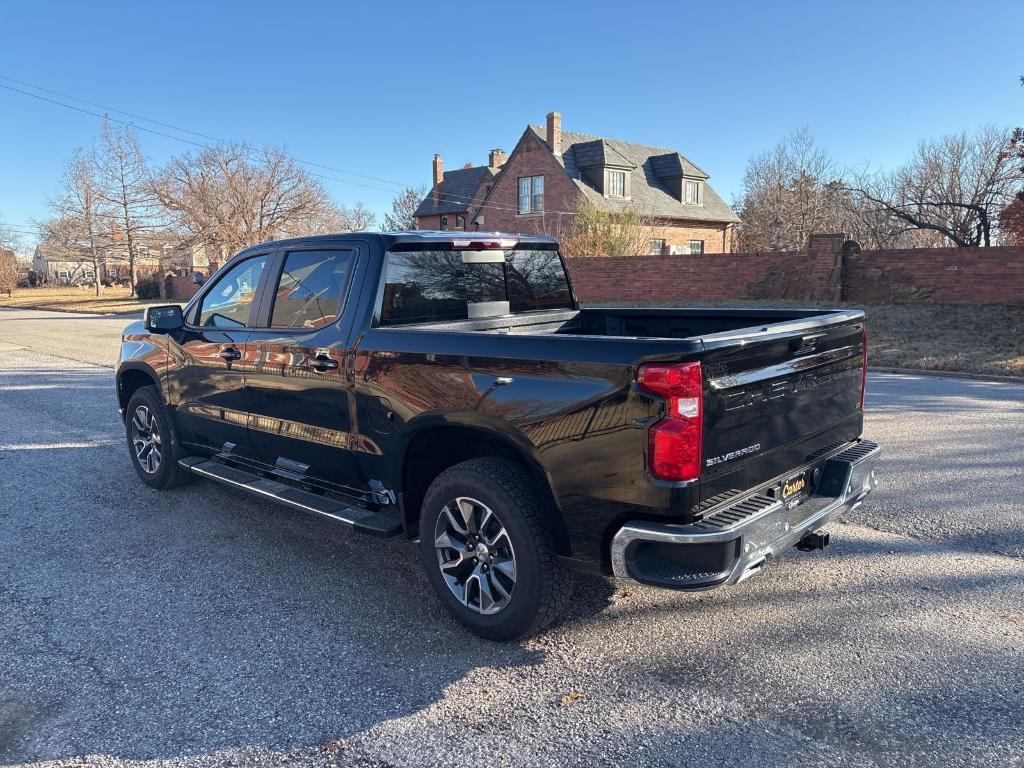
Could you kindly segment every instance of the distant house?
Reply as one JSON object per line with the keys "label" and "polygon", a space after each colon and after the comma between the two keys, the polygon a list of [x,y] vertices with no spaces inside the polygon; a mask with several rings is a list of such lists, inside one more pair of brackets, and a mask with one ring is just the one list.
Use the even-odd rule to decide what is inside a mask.
{"label": "distant house", "polygon": [[[149,234],[135,245],[137,276],[149,276],[162,271],[166,274],[191,275],[196,272],[208,273],[210,263],[203,246],[177,240],[171,236]],[[70,248],[51,242],[44,242],[36,247],[32,260],[31,269],[40,276],[43,282],[68,285],[92,284],[95,279],[92,258],[87,248]],[[129,280],[129,258],[127,245],[121,237],[104,238],[97,248],[101,281],[116,282]]]}
{"label": "distant house", "polygon": [[570,223],[581,200],[585,198],[604,211],[619,212],[632,208],[653,220],[650,253],[679,254],[731,251],[737,216],[709,185],[710,176],[679,151],[562,130],[560,113],[548,113],[545,127],[529,125],[510,154],[495,164],[495,152],[487,166],[473,167],[447,173],[440,172],[440,158],[435,154],[433,187],[416,212],[418,227],[425,229],[489,230],[532,233],[557,232]]}
{"label": "distant house", "polygon": [[484,166],[468,166],[452,171],[444,172],[442,157],[435,153],[433,163],[433,183],[431,191],[420,204],[414,214],[418,229],[429,230],[468,230],[479,228],[467,225],[474,217],[490,191],[503,163],[507,158],[503,150],[495,149],[490,152],[488,164]]}

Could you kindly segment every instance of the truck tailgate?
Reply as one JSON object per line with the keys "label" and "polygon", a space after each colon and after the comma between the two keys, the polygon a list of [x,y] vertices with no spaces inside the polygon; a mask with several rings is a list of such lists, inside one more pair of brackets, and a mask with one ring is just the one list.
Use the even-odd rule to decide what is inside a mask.
{"label": "truck tailgate", "polygon": [[711,335],[704,339],[706,349],[702,362],[705,385],[701,502],[706,509],[723,495],[745,490],[780,477],[858,437],[862,429],[862,386],[866,337],[863,313],[842,312],[789,324],[771,325],[751,331]]}

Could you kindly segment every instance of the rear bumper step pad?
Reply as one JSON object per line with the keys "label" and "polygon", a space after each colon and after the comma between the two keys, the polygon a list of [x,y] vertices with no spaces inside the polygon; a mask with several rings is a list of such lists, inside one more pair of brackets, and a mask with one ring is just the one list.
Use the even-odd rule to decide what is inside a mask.
{"label": "rear bumper step pad", "polygon": [[880,450],[874,441],[862,439],[823,461],[821,479],[810,496],[797,506],[789,506],[761,491],[733,503],[694,523],[678,525],[636,521],[624,525],[613,538],[610,552],[614,576],[673,589],[696,590],[737,583],[756,573],[769,557],[794,544],[826,523],[834,514],[855,508],[875,486],[874,464]]}
{"label": "rear bumper step pad", "polygon": [[182,467],[201,477],[213,480],[245,492],[272,500],[301,511],[326,517],[350,526],[354,531],[383,538],[392,537],[401,532],[401,523],[387,515],[348,505],[340,501],[276,481],[218,461],[199,457],[187,457],[178,461]]}

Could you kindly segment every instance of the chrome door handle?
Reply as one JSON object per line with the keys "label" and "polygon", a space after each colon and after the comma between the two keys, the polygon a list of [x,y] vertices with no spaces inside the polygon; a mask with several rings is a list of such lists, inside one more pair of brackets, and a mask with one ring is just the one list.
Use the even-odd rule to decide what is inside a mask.
{"label": "chrome door handle", "polygon": [[336,369],[340,366],[337,361],[324,355],[317,355],[310,360],[308,364],[312,369],[318,372],[324,372]]}
{"label": "chrome door handle", "polygon": [[226,361],[234,361],[241,358],[241,352],[232,346],[219,351],[219,356]]}

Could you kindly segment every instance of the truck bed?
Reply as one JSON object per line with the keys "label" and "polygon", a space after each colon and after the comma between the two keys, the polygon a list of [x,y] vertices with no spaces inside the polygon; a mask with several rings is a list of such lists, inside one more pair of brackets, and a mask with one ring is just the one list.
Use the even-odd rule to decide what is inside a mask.
{"label": "truck bed", "polygon": [[[584,308],[455,321],[396,326],[385,335],[414,331],[419,340],[396,347],[460,355],[459,360],[472,372],[499,370],[516,378],[517,384],[492,393],[482,408],[512,407],[524,394],[526,360],[545,361],[560,377],[542,376],[548,394],[564,386],[568,376],[584,376],[596,383],[590,397],[606,403],[625,397],[637,403],[635,374],[644,363],[700,360],[704,385],[703,464],[697,495],[684,504],[685,510],[712,509],[716,502],[761,484],[859,437],[862,429],[861,395],[864,360],[864,314],[860,310],[691,308]],[[615,458],[605,475],[612,479],[621,473],[620,452],[640,455],[645,450],[618,433]],[[646,418],[638,411],[624,420],[639,424]],[[503,342],[488,338],[492,333],[505,336]],[[375,345],[383,339],[371,332]],[[654,493],[654,484],[642,488]]]}

